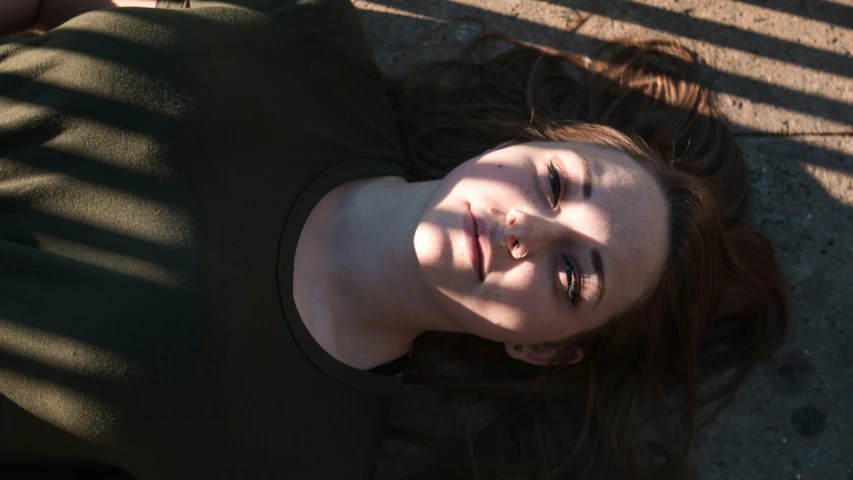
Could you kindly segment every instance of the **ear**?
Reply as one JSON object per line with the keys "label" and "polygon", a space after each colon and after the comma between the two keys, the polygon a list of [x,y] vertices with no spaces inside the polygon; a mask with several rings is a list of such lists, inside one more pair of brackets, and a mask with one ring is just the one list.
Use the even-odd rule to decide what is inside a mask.
{"label": "ear", "polygon": [[556,355],[561,348],[568,348],[569,352],[568,357],[561,362],[562,365],[571,365],[580,362],[584,356],[584,352],[577,344],[573,343],[568,347],[564,344],[544,343],[543,344],[525,345],[506,344],[505,348],[509,356],[513,358],[533,365],[546,366],[550,364],[550,360]]}

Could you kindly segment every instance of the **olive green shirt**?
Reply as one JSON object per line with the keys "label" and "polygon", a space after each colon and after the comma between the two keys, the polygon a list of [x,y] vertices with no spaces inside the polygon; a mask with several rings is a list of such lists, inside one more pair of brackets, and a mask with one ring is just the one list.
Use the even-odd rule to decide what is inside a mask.
{"label": "olive green shirt", "polygon": [[0,466],[72,463],[113,465],[140,479],[370,479],[400,379],[355,369],[333,359],[313,340],[299,318],[292,296],[293,256],[301,228],[309,212],[324,194],[346,181],[373,175],[402,175],[401,154],[379,72],[365,40],[358,12],[347,0],[217,2],[194,0],[189,4],[161,2],[158,9],[114,9],[84,14],[42,36],[0,45]]}

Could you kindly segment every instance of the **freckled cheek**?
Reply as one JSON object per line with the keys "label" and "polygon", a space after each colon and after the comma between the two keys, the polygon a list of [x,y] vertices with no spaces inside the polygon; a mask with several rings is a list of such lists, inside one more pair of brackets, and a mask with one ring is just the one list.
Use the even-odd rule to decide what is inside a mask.
{"label": "freckled cheek", "polygon": [[531,183],[529,179],[519,172],[516,167],[500,164],[488,164],[468,173],[464,181],[463,188],[469,192],[479,192],[484,196],[505,201],[523,199],[530,196]]}
{"label": "freckled cheek", "polygon": [[545,314],[552,302],[548,297],[548,293],[552,291],[541,272],[534,268],[529,263],[525,265],[520,265],[486,282],[492,287],[488,289],[489,297],[492,302],[499,303],[511,308],[516,311],[518,317],[536,317]]}

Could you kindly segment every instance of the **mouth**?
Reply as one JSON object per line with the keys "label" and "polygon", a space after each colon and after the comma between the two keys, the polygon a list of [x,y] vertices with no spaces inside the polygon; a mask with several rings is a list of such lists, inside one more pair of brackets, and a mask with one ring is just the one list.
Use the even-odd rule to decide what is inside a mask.
{"label": "mouth", "polygon": [[481,282],[484,281],[484,272],[483,268],[484,262],[477,222],[470,208],[470,204],[468,204],[468,213],[463,220],[463,228],[468,255],[474,270]]}

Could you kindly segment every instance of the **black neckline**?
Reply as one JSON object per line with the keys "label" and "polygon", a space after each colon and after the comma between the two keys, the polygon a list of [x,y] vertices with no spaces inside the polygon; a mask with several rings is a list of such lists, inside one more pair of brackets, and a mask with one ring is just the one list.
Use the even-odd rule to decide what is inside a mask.
{"label": "black neckline", "polygon": [[319,370],[335,380],[356,389],[387,395],[397,395],[403,383],[400,378],[358,369],[340,362],[325,351],[313,338],[301,320],[293,296],[293,271],[296,248],[303,227],[311,211],[326,194],[338,186],[348,181],[367,177],[389,175],[405,176],[402,165],[389,161],[371,159],[352,161],[336,165],[321,174],[306,186],[294,203],[285,221],[279,243],[277,277],[280,303],[288,326],[297,344],[309,361]]}
{"label": "black neckline", "polygon": [[409,360],[411,349],[409,352],[389,362],[379,365],[368,370],[370,372],[382,375],[391,376],[397,375],[403,373],[409,364]]}

